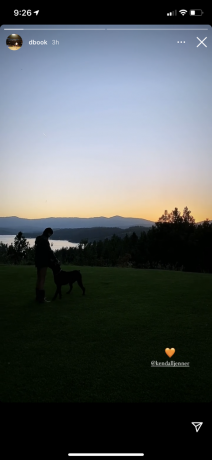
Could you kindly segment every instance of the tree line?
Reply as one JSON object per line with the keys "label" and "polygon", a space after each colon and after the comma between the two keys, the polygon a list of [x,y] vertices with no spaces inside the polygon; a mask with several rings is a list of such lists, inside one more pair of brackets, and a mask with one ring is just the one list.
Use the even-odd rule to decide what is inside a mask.
{"label": "tree line", "polygon": [[[191,212],[185,206],[182,217],[177,207],[169,214],[166,210],[163,214],[151,229],[146,232],[142,231],[139,238],[134,231],[131,236],[126,235],[123,239],[115,234],[109,239],[94,241],[90,243],[85,239],[80,241],[78,248],[64,248],[54,251],[55,254],[62,264],[97,266],[109,267],[166,269],[171,270],[178,270],[194,272],[212,273],[212,226],[207,218],[201,225],[195,225],[195,219],[191,216]],[[0,242],[0,264],[21,264],[34,265],[35,245],[31,249],[22,232],[19,232],[14,239],[14,244],[8,246]]]}

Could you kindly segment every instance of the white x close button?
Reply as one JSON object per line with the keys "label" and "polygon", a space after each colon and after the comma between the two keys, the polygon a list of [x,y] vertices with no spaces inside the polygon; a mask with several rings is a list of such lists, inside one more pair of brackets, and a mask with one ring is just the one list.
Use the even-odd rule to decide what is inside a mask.
{"label": "white x close button", "polygon": [[207,46],[203,43],[206,38],[207,40],[207,37],[206,37],[202,40],[201,40],[197,37],[196,37],[200,42],[197,46],[197,47],[201,45],[202,43],[206,48]]}

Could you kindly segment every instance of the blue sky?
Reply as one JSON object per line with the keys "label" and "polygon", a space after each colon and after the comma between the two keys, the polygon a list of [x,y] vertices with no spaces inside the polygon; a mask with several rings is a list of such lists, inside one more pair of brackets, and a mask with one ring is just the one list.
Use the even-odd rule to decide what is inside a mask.
{"label": "blue sky", "polygon": [[[0,216],[16,216],[24,218],[63,217],[91,217],[120,215],[124,217],[136,217],[157,221],[166,208],[170,213],[176,206],[182,212],[186,205],[197,222],[212,217],[212,133],[212,96],[211,87],[212,75],[211,26],[173,26],[173,29],[187,28],[187,30],[167,30],[171,26],[104,26],[24,26],[20,25],[14,30],[3,30],[14,26],[5,25],[0,28],[1,96],[0,196],[4,198],[0,204]],[[17,51],[10,50],[6,45],[6,38],[12,33],[17,33],[23,38],[23,47]],[[46,40],[49,45],[28,45],[31,40]],[[106,29],[91,31],[64,30],[75,28]],[[60,43],[54,46],[51,40],[56,40]],[[134,29],[121,31],[121,27]],[[155,28],[160,30],[134,30]],[[17,31],[18,27],[30,29]],[[197,47],[200,42],[197,37],[205,43]],[[43,28],[47,30],[31,30],[35,28]],[[48,30],[58,27],[63,30]],[[113,27],[120,30],[105,30]],[[206,30],[191,30],[197,28]]]}

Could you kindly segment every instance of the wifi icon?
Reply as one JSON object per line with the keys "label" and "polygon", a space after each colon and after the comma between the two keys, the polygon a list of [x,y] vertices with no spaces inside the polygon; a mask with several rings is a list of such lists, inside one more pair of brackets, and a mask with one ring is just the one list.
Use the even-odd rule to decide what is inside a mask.
{"label": "wifi icon", "polygon": [[180,13],[184,16],[187,12],[187,10],[179,10]]}

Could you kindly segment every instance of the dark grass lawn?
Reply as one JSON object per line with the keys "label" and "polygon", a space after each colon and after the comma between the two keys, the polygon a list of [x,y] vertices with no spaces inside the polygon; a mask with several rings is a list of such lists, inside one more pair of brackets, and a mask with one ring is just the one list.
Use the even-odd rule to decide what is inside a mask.
{"label": "dark grass lawn", "polygon": [[[80,269],[86,290],[85,297],[76,282],[71,293],[67,296],[68,286],[62,286],[62,298],[48,304],[37,304],[35,300],[36,268],[32,266],[6,266],[0,265],[0,401],[7,402],[208,402],[212,400],[212,374],[211,361],[212,339],[212,274],[206,274],[151,270],[63,266],[64,270]],[[189,368],[151,368],[151,361],[163,362],[170,361],[191,363]],[[48,269],[45,285],[46,296],[49,301],[56,291],[52,271]],[[171,359],[165,353],[165,348],[172,348],[177,350]]]}

